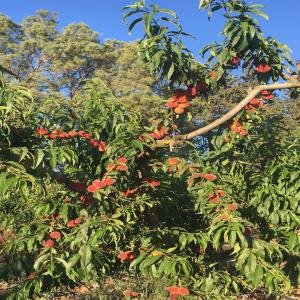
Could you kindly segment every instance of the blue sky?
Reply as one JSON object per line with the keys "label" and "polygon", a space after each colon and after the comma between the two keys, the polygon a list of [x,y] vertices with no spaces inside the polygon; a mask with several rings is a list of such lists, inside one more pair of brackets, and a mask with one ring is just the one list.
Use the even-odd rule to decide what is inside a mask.
{"label": "blue sky", "polygon": [[[73,22],[83,22],[87,24],[94,30],[102,34],[101,40],[111,38],[130,41],[141,37],[141,31],[136,31],[130,36],[128,36],[126,27],[122,22],[122,7],[129,4],[132,4],[135,0],[46,0],[0,0],[0,11],[19,23],[25,17],[32,14],[38,9],[46,9],[58,12],[62,27]],[[265,12],[270,16],[270,20],[267,22],[260,18],[260,23],[266,35],[270,35],[289,46],[293,52],[293,59],[300,59],[299,18],[300,20],[300,0],[251,0],[252,3],[260,3],[266,5]],[[196,36],[198,40],[190,40],[185,44],[196,54],[205,45],[215,40],[222,28],[223,24],[223,18],[219,17],[213,18],[211,22],[208,22],[206,14],[198,10],[198,4],[199,0],[151,0],[151,2],[156,2],[162,7],[173,9],[178,13],[180,20],[184,27],[184,30]]]}

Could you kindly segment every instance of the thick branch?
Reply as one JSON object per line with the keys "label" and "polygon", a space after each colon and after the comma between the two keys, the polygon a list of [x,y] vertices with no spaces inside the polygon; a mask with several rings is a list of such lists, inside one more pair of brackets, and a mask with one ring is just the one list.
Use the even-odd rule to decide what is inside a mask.
{"label": "thick branch", "polygon": [[203,127],[184,135],[178,135],[175,140],[171,139],[166,139],[157,141],[151,148],[163,147],[169,145],[174,145],[180,143],[184,141],[190,140],[198,136],[202,135],[215,128],[219,126],[232,118],[239,112],[254,98],[262,92],[260,91],[266,90],[287,89],[296,88],[300,88],[300,81],[298,81],[283,83],[279,83],[267,85],[261,85],[256,87],[248,93],[248,95],[238,104],[221,117],[217,119],[211,123]]}

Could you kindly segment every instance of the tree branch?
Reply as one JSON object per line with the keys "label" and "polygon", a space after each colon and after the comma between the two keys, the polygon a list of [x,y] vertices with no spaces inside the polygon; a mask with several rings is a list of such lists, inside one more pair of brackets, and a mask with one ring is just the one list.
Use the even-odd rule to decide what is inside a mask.
{"label": "tree branch", "polygon": [[211,123],[203,127],[184,135],[178,135],[175,140],[173,139],[167,139],[159,140],[151,147],[153,148],[164,147],[168,145],[175,145],[185,141],[190,140],[198,136],[202,135],[228,121],[244,108],[251,100],[261,93],[261,91],[266,90],[287,89],[296,88],[300,88],[300,81],[298,81],[283,83],[278,83],[267,85],[262,85],[258,86],[251,90],[245,98],[238,104],[221,117],[217,119]]}

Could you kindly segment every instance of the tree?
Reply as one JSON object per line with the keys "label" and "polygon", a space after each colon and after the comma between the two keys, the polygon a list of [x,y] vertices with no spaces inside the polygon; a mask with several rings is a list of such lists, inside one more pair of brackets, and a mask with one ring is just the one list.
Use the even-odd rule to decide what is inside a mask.
{"label": "tree", "polygon": [[[276,89],[291,91],[291,96],[297,97],[300,86],[298,69],[290,82],[276,83],[269,82],[280,77],[285,78],[284,71],[290,61],[286,47],[272,39],[264,38],[253,15],[265,15],[257,7],[240,0],[217,1],[202,0],[199,7],[216,11],[223,8],[229,15],[224,32],[224,45],[215,45],[205,48],[212,52],[207,64],[196,63],[191,53],[182,43],[181,38],[184,33],[175,12],[140,1],[126,8],[125,19],[140,14],[129,26],[130,31],[139,23],[144,22],[145,37],[138,45],[141,59],[148,64],[158,81],[148,81],[151,87],[161,81],[169,99],[161,109],[162,113],[145,126],[141,116],[124,103],[122,93],[129,93],[134,86],[120,87],[112,80],[114,75],[130,74],[132,70],[119,58],[127,56],[126,47],[112,56],[111,62],[119,59],[107,75],[97,71],[95,78],[79,89],[72,101],[80,99],[71,114],[61,103],[61,98],[53,100],[51,113],[38,105],[28,107],[28,101],[34,101],[27,90],[16,88],[14,84],[1,83],[0,146],[0,199],[6,209],[16,208],[11,198],[32,206],[25,217],[21,204],[14,217],[10,214],[3,224],[2,247],[1,252],[8,258],[1,266],[1,276],[7,280],[19,279],[19,285],[7,296],[15,298],[33,299],[60,285],[70,285],[97,279],[102,280],[106,274],[125,273],[144,278],[148,276],[166,280],[163,298],[172,298],[192,296],[213,299],[232,298],[242,293],[260,288],[277,297],[291,293],[293,285],[299,284],[299,265],[293,262],[299,259],[300,240],[299,235],[299,138],[281,119],[284,113],[268,112],[261,107],[269,107]],[[239,89],[240,94],[235,95],[237,104],[205,126],[189,132],[179,127],[190,119],[186,111],[196,98],[215,96],[218,90],[226,89],[228,81],[232,90]],[[230,83],[230,71],[240,66],[260,83],[246,92]],[[210,131],[210,147],[199,151],[196,139]],[[136,293],[125,291],[126,297],[135,297]]]}

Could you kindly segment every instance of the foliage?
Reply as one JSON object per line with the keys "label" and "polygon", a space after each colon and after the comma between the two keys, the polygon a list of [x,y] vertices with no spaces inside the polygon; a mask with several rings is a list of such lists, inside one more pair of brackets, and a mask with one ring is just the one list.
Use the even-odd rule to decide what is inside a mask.
{"label": "foliage", "polygon": [[[55,31],[56,17],[43,11],[28,20],[27,34],[32,35],[32,43],[49,43],[46,51],[54,60],[46,63],[50,73],[54,69],[65,75],[56,90],[67,88],[72,94],[69,102],[53,93],[49,99],[32,97],[29,91],[12,80],[2,79],[0,87],[0,213],[2,217],[0,247],[1,254],[0,277],[7,281],[18,281],[18,285],[7,295],[7,299],[33,299],[58,286],[97,281],[115,274],[134,274],[163,281],[172,300],[178,297],[212,299],[230,299],[242,293],[260,288],[277,297],[290,292],[293,286],[299,284],[299,218],[300,172],[298,164],[300,146],[296,131],[285,123],[288,114],[286,109],[274,110],[277,105],[271,92],[263,91],[235,116],[231,123],[211,133],[210,146],[200,147],[197,139],[172,148],[155,149],[156,140],[175,137],[178,132],[186,132],[182,126],[193,116],[184,113],[191,101],[216,96],[216,90],[223,92],[230,81],[230,71],[239,66],[240,60],[244,60],[243,69],[253,70],[257,81],[264,81],[278,78],[289,59],[283,46],[275,41],[267,45],[252,14],[263,15],[255,6],[248,6],[245,1],[230,0],[226,1],[200,1],[200,8],[215,11],[224,8],[229,15],[223,48],[208,48],[216,62],[204,64],[196,62],[189,51],[182,45],[181,38],[184,33],[174,12],[140,1],[128,7],[124,19],[141,14],[129,27],[130,31],[139,22],[144,22],[145,38],[138,46],[144,63],[150,62],[151,71],[159,77],[148,76],[145,82],[137,80],[138,90],[120,79],[126,74],[131,74],[135,45],[98,44],[96,35],[83,24],[69,25],[61,35]],[[159,116],[145,125],[145,119],[126,102],[127,96],[134,104],[134,94],[152,99],[152,88],[159,85],[167,97],[171,95],[166,107],[158,108]],[[88,39],[83,42],[92,53],[104,51],[115,64],[107,73],[97,67],[97,59],[79,56],[84,46],[75,47],[74,38],[77,34]],[[24,58],[28,65],[19,61],[16,65],[17,76],[30,73],[34,58],[23,40]],[[65,43],[62,48],[68,59],[62,62],[54,43],[50,43],[46,31],[47,24],[54,30],[51,39]],[[230,84],[236,102],[243,97],[244,89]],[[2,21],[17,35],[20,28],[3,17]],[[45,25],[37,30],[45,39],[37,39],[32,30],[41,22]],[[140,70],[133,78],[148,71],[138,60],[134,65]],[[236,30],[240,33],[239,42],[234,43],[230,35]],[[66,55],[71,44],[78,55],[72,58]],[[79,87],[82,77],[89,80],[72,93],[73,83]],[[176,27],[170,30],[160,23],[171,23]],[[135,291],[127,290],[128,297],[136,297]],[[247,26],[251,35],[244,34]],[[5,39],[14,37],[10,32]],[[45,77],[39,84],[50,79]]]}

